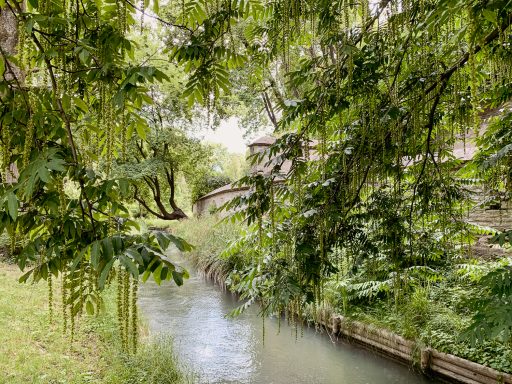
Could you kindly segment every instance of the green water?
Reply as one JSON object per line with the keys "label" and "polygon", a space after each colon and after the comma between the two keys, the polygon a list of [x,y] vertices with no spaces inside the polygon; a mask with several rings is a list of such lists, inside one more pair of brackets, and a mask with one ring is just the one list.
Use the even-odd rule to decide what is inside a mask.
{"label": "green water", "polygon": [[394,384],[431,383],[435,381],[413,372],[410,368],[381,357],[360,347],[340,341],[331,340],[327,333],[319,333],[312,329],[305,329],[302,336],[300,329],[297,338],[295,329],[282,322],[280,332],[276,319],[265,319],[265,339],[263,344],[262,320],[259,316],[256,306],[235,320],[224,316],[238,305],[234,297],[193,273],[181,288],[167,283],[160,287],[150,282],[143,285],[140,295],[139,304],[152,332],[172,334],[175,350],[181,362],[198,375],[200,383],[230,383],[279,384],[299,383]]}

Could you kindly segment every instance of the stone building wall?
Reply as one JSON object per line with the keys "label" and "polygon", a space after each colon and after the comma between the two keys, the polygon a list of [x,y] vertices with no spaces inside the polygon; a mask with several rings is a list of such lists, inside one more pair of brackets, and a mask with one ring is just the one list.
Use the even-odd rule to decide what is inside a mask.
{"label": "stone building wall", "polygon": [[[242,195],[246,193],[249,188],[233,188],[230,184],[225,186],[211,192],[200,199],[193,205],[192,210],[194,215],[199,216],[210,213],[215,209],[220,207],[230,200],[234,198]],[[227,215],[227,212],[221,212],[218,214],[222,217]]]}
{"label": "stone building wall", "polygon": [[512,204],[509,200],[509,202],[502,202],[500,207],[496,209],[495,207],[491,208],[487,207],[479,208],[475,208],[469,212],[468,217],[468,221],[472,223],[502,231],[505,230],[512,229]]}
{"label": "stone building wall", "polygon": [[[229,184],[207,194],[199,199],[192,207],[194,215],[199,216],[209,212],[215,208],[220,207],[228,201],[247,192],[248,188],[234,188]],[[258,154],[262,154],[266,150],[276,141],[276,138],[269,136],[263,136],[252,143],[248,145],[249,158]],[[269,175],[276,164],[275,159],[270,159],[268,155],[263,155],[259,162],[252,164],[250,170],[251,174],[256,174],[261,173],[265,175]],[[290,170],[292,162],[287,160],[280,166],[280,175],[274,182],[282,182],[285,176]],[[309,143],[310,159],[318,158],[315,148],[317,143],[314,141]],[[220,214],[226,216],[225,212]]]}

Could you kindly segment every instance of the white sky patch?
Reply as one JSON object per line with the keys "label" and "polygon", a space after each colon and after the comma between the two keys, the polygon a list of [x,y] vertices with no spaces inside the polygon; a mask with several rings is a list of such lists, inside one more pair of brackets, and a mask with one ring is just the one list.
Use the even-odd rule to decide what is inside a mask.
{"label": "white sky patch", "polygon": [[243,138],[244,131],[238,126],[238,121],[236,117],[232,117],[221,122],[219,127],[214,130],[212,129],[205,129],[199,134],[203,141],[214,143],[219,143],[225,146],[229,152],[236,153],[245,154],[248,145],[250,141]]}

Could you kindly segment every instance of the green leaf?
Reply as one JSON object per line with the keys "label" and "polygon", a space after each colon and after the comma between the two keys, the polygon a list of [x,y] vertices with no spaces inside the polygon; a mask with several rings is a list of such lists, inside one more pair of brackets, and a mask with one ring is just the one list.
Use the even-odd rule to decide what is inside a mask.
{"label": "green leaf", "polygon": [[114,253],[114,249],[113,246],[112,241],[110,238],[106,238],[102,240],[102,244],[103,254],[106,259],[109,260],[113,257]]}
{"label": "green leaf", "polygon": [[130,185],[127,179],[122,179],[120,180],[119,181],[119,188],[122,194],[127,196],[130,191],[129,186]]}
{"label": "green leaf", "polygon": [[167,266],[163,266],[161,270],[160,277],[161,280],[165,281],[167,278],[169,272],[169,268]]}
{"label": "green leaf", "polygon": [[158,266],[153,273],[153,278],[155,282],[159,285],[161,284],[161,271],[163,267],[163,263],[160,262]]}
{"label": "green leaf", "polygon": [[145,264],[144,263],[144,261],[142,257],[138,251],[132,248],[129,248],[125,250],[125,253],[135,261],[141,265]]}
{"label": "green leaf", "polygon": [[162,250],[166,250],[168,247],[171,241],[171,240],[168,235],[160,231],[155,231],[154,233],[156,238],[159,245]]}
{"label": "green leaf", "polygon": [[14,193],[13,192],[9,192],[7,196],[7,200],[8,210],[9,214],[13,220],[16,220],[18,215],[18,201]]}
{"label": "green leaf", "polygon": [[138,279],[139,273],[137,266],[135,265],[131,259],[124,255],[120,255],[119,259],[121,264],[128,270],[129,270],[132,275],[134,278]]}
{"label": "green leaf", "polygon": [[151,271],[149,270],[147,270],[143,273],[142,278],[142,282],[146,282],[149,277],[151,273]]}
{"label": "green leaf", "polygon": [[33,272],[34,271],[33,269],[29,271],[21,276],[18,281],[20,282],[18,283],[22,283],[26,282]]}
{"label": "green leaf", "polygon": [[93,301],[87,300],[86,303],[86,311],[88,315],[94,315],[94,306],[92,302]]}
{"label": "green leaf", "polygon": [[195,247],[183,239],[170,234],[167,235],[171,242],[182,252],[188,252],[192,251]]}
{"label": "green leaf", "polygon": [[45,167],[43,167],[39,169],[38,174],[39,178],[45,183],[49,183],[50,181],[50,174],[49,170]]}
{"label": "green leaf", "polygon": [[47,168],[58,172],[64,172],[66,169],[65,164],[67,163],[62,158],[55,156],[51,158],[51,159],[46,165]]}
{"label": "green leaf", "polygon": [[142,281],[145,283],[151,274],[151,268],[157,261],[158,263],[160,259],[156,256],[155,255],[147,267],[142,277]]}
{"label": "green leaf", "polygon": [[487,9],[483,9],[483,15],[485,19],[494,24],[497,24],[498,20],[497,19],[497,14],[494,12]]}
{"label": "green leaf", "polygon": [[182,286],[183,284],[183,274],[179,272],[175,271],[172,271],[172,275],[173,279],[178,286]]}
{"label": "green leaf", "polygon": [[84,112],[88,113],[89,109],[86,103],[81,99],[77,97],[73,97],[74,104]]}
{"label": "green leaf", "polygon": [[64,94],[61,99],[62,101],[62,105],[65,111],[67,112],[70,110],[71,106],[71,99],[69,95],[65,94]]}
{"label": "green leaf", "polygon": [[146,131],[146,126],[143,124],[139,122],[137,122],[135,128],[136,126],[136,131],[140,139],[145,140],[147,136]]}
{"label": "green leaf", "polygon": [[98,267],[100,258],[100,245],[99,241],[95,241],[91,246],[91,262],[93,267],[96,268]]}
{"label": "green leaf", "polygon": [[111,259],[104,267],[101,272],[98,281],[98,287],[101,291],[104,288],[106,280],[112,268],[115,259]]}

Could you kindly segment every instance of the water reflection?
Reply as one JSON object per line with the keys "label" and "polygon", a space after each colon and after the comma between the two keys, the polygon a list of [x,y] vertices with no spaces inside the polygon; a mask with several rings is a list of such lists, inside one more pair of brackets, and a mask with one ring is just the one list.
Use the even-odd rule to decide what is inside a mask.
{"label": "water reflection", "polygon": [[233,319],[224,317],[236,306],[235,298],[193,274],[183,287],[166,284],[160,287],[150,282],[143,285],[140,295],[139,304],[152,332],[160,332],[172,335],[176,353],[188,368],[198,374],[201,383],[259,383],[263,384],[314,383],[380,384],[391,383],[428,383],[432,381],[411,371],[406,367],[382,358],[360,348],[344,343],[333,344],[326,335],[321,335],[308,328],[296,337],[295,329],[283,323],[279,333],[277,320],[268,318],[265,322],[265,342],[263,346],[262,320],[257,313],[257,309],[253,308],[239,318]]}

